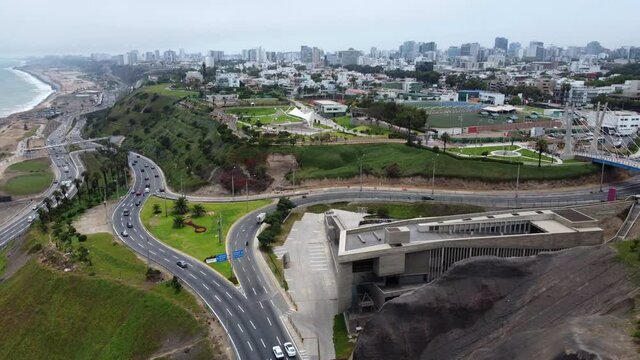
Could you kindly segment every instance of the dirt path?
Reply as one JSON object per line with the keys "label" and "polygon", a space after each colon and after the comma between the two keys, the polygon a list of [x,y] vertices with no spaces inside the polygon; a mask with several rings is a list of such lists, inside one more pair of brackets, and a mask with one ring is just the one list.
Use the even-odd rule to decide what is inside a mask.
{"label": "dirt path", "polygon": [[[110,222],[111,220],[110,215],[105,215],[105,205],[99,205],[88,210],[73,222],[73,226],[77,229],[77,231],[84,234],[105,233],[112,233],[112,228]],[[116,200],[107,202],[106,207],[106,213],[111,214],[112,210],[116,203]]]}

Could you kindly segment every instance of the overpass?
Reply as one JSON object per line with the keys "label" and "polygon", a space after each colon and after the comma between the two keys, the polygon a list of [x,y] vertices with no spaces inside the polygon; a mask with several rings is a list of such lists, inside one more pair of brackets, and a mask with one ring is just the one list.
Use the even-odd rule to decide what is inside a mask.
{"label": "overpass", "polygon": [[84,140],[80,140],[71,142],[67,142],[38,147],[30,148],[31,149],[26,149],[25,152],[35,151],[42,150],[59,147],[63,147],[65,146],[83,143],[99,141],[103,140],[107,140],[111,141],[111,137],[99,137],[101,138],[96,138]]}

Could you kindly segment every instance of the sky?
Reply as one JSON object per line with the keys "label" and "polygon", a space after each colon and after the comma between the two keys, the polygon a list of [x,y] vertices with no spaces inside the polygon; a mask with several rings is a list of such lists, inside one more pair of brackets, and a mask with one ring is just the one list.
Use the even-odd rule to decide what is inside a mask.
{"label": "sky", "polygon": [[373,46],[379,49],[396,49],[405,40],[437,42],[440,49],[466,42],[478,42],[483,46],[492,47],[495,36],[503,36],[526,45],[532,39],[559,46],[582,46],[595,39],[605,47],[640,46],[640,36],[635,25],[640,8],[640,0],[617,0],[608,2],[611,6],[595,0],[538,0],[529,2],[509,0],[405,0],[401,1],[375,0],[326,0],[322,1],[268,0],[101,0],[1,0],[0,5],[0,57],[19,57],[52,54],[85,54],[100,52],[115,54],[137,49],[143,51],[184,48],[188,52],[205,52],[209,50],[222,50],[226,53],[237,53],[244,49],[260,46],[269,51],[299,51],[301,45],[315,46],[331,51],[353,48],[367,51]]}

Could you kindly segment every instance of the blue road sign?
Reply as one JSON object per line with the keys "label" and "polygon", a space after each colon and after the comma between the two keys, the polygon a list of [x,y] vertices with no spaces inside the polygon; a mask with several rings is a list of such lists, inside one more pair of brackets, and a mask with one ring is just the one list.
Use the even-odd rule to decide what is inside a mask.
{"label": "blue road sign", "polygon": [[215,257],[216,262],[223,262],[228,260],[227,254],[225,253],[217,255]]}
{"label": "blue road sign", "polygon": [[233,254],[233,258],[235,259],[240,258],[244,256],[244,249],[237,249],[239,250],[234,250]]}

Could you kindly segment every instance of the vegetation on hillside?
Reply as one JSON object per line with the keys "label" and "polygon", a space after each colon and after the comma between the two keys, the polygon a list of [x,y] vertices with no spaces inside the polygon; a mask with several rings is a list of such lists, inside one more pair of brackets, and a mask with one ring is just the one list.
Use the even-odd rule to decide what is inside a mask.
{"label": "vegetation on hillside", "polygon": [[54,178],[53,173],[50,168],[50,160],[47,158],[36,159],[28,160],[17,163],[11,165],[5,170],[4,175],[7,179],[2,183],[0,183],[0,190],[9,195],[20,195],[37,194],[47,189],[51,184]]}

